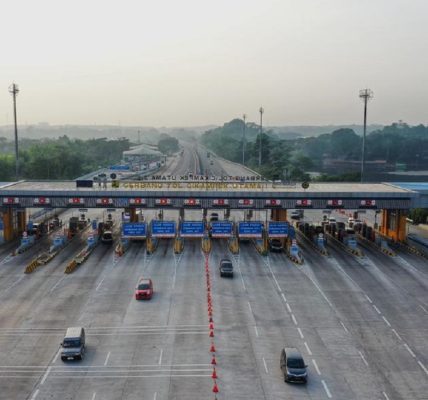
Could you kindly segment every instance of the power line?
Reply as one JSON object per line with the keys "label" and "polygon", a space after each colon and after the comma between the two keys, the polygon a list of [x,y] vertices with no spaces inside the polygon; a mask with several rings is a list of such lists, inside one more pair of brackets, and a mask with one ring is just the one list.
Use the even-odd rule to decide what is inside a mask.
{"label": "power line", "polygon": [[373,91],[370,89],[362,89],[359,93],[359,97],[363,100],[364,104],[364,119],[363,140],[362,147],[361,168],[361,184],[364,180],[365,158],[366,157],[365,152],[366,133],[367,119],[367,104],[369,100],[373,98]]}

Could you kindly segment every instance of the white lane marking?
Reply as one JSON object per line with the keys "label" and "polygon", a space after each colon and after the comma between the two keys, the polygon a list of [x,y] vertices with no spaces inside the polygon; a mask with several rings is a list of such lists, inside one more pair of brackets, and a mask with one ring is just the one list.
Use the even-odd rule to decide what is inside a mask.
{"label": "white lane marking", "polygon": [[295,314],[291,314],[292,319],[294,324],[297,325],[298,325],[296,318],[294,315]]}
{"label": "white lane marking", "polygon": [[108,361],[110,357],[111,353],[112,352],[108,352],[108,353],[105,360],[104,365],[105,367],[108,363]]}
{"label": "white lane marking", "polygon": [[303,338],[304,340],[304,336],[302,332],[301,328],[297,328],[299,334],[302,340]]}
{"label": "white lane marking", "polygon": [[416,358],[416,357],[415,353],[411,350],[407,343],[404,343],[404,346],[408,352],[412,355],[412,357]]}
{"label": "white lane marking", "polygon": [[56,363],[57,360],[61,352],[61,347],[60,347],[55,355],[53,361],[52,359],[52,364]]}
{"label": "white lane marking", "polygon": [[273,278],[278,289],[278,291],[282,293],[282,290],[272,270],[269,264],[267,265],[270,271]]}
{"label": "white lane marking", "polygon": [[264,369],[265,367],[266,374],[270,374],[269,373],[266,362],[264,357],[261,359],[263,359]]}
{"label": "white lane marking", "polygon": [[286,306],[289,313],[292,313],[292,310],[289,304],[290,303],[286,303]]}
{"label": "white lane marking", "polygon": [[[126,332],[108,333],[87,333],[86,336],[123,336],[144,335],[157,335],[161,334],[165,335],[169,335],[173,334],[178,335],[190,335],[188,334],[201,335],[207,334],[210,332],[207,330],[203,331],[150,331],[146,332],[138,331],[133,332],[133,331]],[[14,333],[0,333],[0,337],[17,336],[40,336],[42,333]],[[59,336],[59,333],[43,333],[43,336]]]}
{"label": "white lane marking", "polygon": [[96,392],[94,392],[92,396],[92,399],[90,400],[95,400],[96,396]]}
{"label": "white lane marking", "polygon": [[248,291],[247,290],[243,277],[240,267],[240,265],[239,261],[237,262],[236,263],[236,264],[238,268],[238,270],[241,280],[244,291]]}
{"label": "white lane marking", "polygon": [[389,321],[383,316],[382,317],[383,319],[388,326],[391,327],[391,325]]}
{"label": "white lane marking", "polygon": [[259,336],[259,335],[258,331],[257,326],[254,326],[255,333],[258,338]]}
{"label": "white lane marking", "polygon": [[308,342],[304,342],[304,344],[309,355],[312,355],[312,353],[307,343]]}
{"label": "white lane marking", "polygon": [[247,302],[248,304],[249,309],[252,314],[253,314],[252,308],[250,302]]}
{"label": "white lane marking", "polygon": [[316,370],[319,376],[320,374],[321,376],[321,372],[317,364],[315,359],[312,359],[312,361]]}
{"label": "white lane marking", "polygon": [[[210,374],[176,374],[154,375],[108,375],[86,376],[88,375],[80,376],[72,376],[68,375],[60,376],[52,376],[51,379],[111,379],[119,379],[142,378],[164,378],[181,377],[179,378],[204,377],[211,378],[213,374],[209,373]],[[0,378],[22,378],[22,376],[14,377],[16,376],[0,376]]]}
{"label": "white lane marking", "polygon": [[281,295],[285,303],[286,301],[287,303],[287,300],[283,292]]}
{"label": "white lane marking", "polygon": [[312,282],[323,297],[330,306],[332,308],[334,308],[332,304],[325,294],[319,286],[313,279],[313,278],[308,275],[306,275]]}
{"label": "white lane marking", "polygon": [[37,389],[33,394],[30,400],[33,400],[37,398],[35,397],[37,397],[39,393],[39,389]]}
{"label": "white lane marking", "polygon": [[340,323],[345,331],[346,332],[348,333],[349,332],[345,325],[341,320]]}
{"label": "white lane marking", "polygon": [[402,340],[402,338],[401,337],[394,328],[391,329],[392,331],[401,342]]}
{"label": "white lane marking", "polygon": [[[105,370],[106,368],[111,369],[124,369],[128,368],[134,370],[137,368],[157,368],[160,366],[157,364],[138,364],[136,365],[117,365],[105,368],[101,365],[96,365],[80,366],[76,365],[58,366],[51,366],[52,371],[63,370],[69,371],[76,370],[81,370],[100,369]],[[46,365],[33,365],[23,366],[21,365],[17,366],[5,365],[1,365],[0,369],[9,369],[7,370],[16,369],[16,370],[23,369],[42,369],[42,370],[46,369]],[[191,367],[206,367],[210,368],[213,366],[209,363],[207,364],[174,364],[168,365],[166,366],[172,368]],[[207,369],[207,371],[211,371],[211,369]],[[153,371],[160,371],[157,369]]]}
{"label": "white lane marking", "polygon": [[365,365],[367,366],[369,365],[367,361],[361,351],[359,351],[359,354]]}
{"label": "white lane marking", "polygon": [[381,311],[375,306],[377,305],[373,305],[373,307],[379,315],[381,315]]}
{"label": "white lane marking", "polygon": [[366,299],[371,303],[372,303],[372,299],[371,301],[370,297],[365,294]]}
{"label": "white lane marking", "polygon": [[385,398],[385,400],[390,400],[388,396],[385,392],[382,392],[382,393]]}
{"label": "white lane marking", "polygon": [[172,285],[172,290],[176,289],[175,288],[176,281],[177,271],[177,262],[174,258],[175,261],[174,268],[173,280]]}
{"label": "white lane marking", "polygon": [[59,284],[64,280],[66,276],[63,276],[63,277],[59,279],[57,283],[50,289],[50,293],[54,291]]}
{"label": "white lane marking", "polygon": [[417,361],[420,366],[428,376],[428,370],[422,362],[418,360],[419,361]]}
{"label": "white lane marking", "polygon": [[14,282],[8,287],[1,292],[4,293],[8,291],[18,284],[21,280],[25,278],[25,274],[24,276],[22,276]]}
{"label": "white lane marking", "polygon": [[99,283],[96,288],[96,291],[98,291],[102,284],[105,279],[105,277],[103,277]]}
{"label": "white lane marking", "polygon": [[155,392],[154,395],[153,400],[156,400],[157,398],[157,392]]}
{"label": "white lane marking", "polygon": [[424,306],[420,305],[419,306],[424,312],[428,314],[428,311]]}
{"label": "white lane marking", "polygon": [[163,351],[162,347],[160,350],[159,361],[158,359],[158,364],[161,365],[162,361]]}
{"label": "white lane marking", "polygon": [[328,398],[332,398],[332,396],[328,387],[325,381],[323,380],[321,380],[322,383],[325,391],[327,395]]}
{"label": "white lane marking", "polygon": [[42,379],[40,384],[43,385],[45,382],[51,370],[51,367],[49,366],[46,371]]}

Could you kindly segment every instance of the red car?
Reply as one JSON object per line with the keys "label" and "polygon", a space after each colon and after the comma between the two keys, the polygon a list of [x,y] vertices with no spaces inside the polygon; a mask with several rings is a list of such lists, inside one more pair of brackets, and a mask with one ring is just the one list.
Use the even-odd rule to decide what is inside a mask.
{"label": "red car", "polygon": [[135,296],[136,300],[141,300],[146,299],[148,300],[152,298],[153,292],[153,284],[151,279],[143,279],[143,278],[139,280],[138,284],[135,289]]}

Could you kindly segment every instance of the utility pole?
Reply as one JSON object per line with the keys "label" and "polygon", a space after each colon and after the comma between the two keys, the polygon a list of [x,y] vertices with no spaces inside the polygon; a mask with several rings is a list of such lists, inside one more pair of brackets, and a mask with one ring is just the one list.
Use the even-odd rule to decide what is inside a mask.
{"label": "utility pole", "polygon": [[367,115],[367,104],[369,100],[373,98],[373,91],[369,89],[362,89],[359,93],[359,97],[363,100],[364,104],[364,119],[363,138],[362,147],[361,168],[361,182],[362,184],[364,180],[365,158],[365,145],[366,137]]}
{"label": "utility pole", "polygon": [[141,144],[141,141],[140,130],[138,130],[138,144]]}
{"label": "utility pole", "polygon": [[14,83],[11,83],[13,84],[9,86],[9,92],[11,93],[13,97],[14,117],[14,127],[15,143],[15,147],[16,169],[16,180],[20,179],[19,178],[19,166],[18,145],[18,134],[17,123],[16,102],[16,96],[18,95],[19,91],[18,85]]}
{"label": "utility pole", "polygon": [[259,168],[261,167],[262,159],[262,134],[263,130],[262,123],[262,119],[264,111],[263,107],[260,107],[259,111],[260,113],[260,132],[259,149]]}
{"label": "utility pole", "polygon": [[242,153],[242,164],[245,165],[245,155],[246,137],[246,114],[243,114],[243,123],[244,121],[243,128],[243,136]]}

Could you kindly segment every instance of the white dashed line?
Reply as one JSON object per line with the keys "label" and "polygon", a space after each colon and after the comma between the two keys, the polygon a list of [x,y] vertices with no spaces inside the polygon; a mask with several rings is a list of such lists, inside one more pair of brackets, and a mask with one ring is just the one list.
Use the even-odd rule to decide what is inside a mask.
{"label": "white dashed line", "polygon": [[383,319],[388,326],[391,327],[391,325],[389,321],[383,316],[382,317]]}
{"label": "white dashed line", "polygon": [[424,306],[420,305],[419,306],[424,312],[428,314],[428,311]]}
{"label": "white dashed line", "polygon": [[332,398],[332,396],[326,383],[324,380],[321,380],[322,383],[325,391],[327,395],[328,398]]}
{"label": "white dashed line", "polygon": [[292,310],[289,304],[290,303],[286,303],[286,306],[289,313],[292,313]]}
{"label": "white dashed line", "polygon": [[251,313],[253,313],[252,308],[250,302],[247,302],[248,304],[249,309]]}
{"label": "white dashed line", "polygon": [[13,283],[8,287],[4,290],[1,292],[4,293],[8,291],[18,284],[23,278],[24,280],[25,275],[23,276],[22,276]]}
{"label": "white dashed line", "polygon": [[95,400],[96,396],[96,392],[94,392],[92,396],[92,399],[90,400]]}
{"label": "white dashed line", "polygon": [[412,355],[412,357],[416,358],[416,356],[414,352],[413,352],[407,344],[408,343],[404,343],[404,346],[408,352]]}
{"label": "white dashed line", "polygon": [[381,312],[376,306],[377,305],[373,305],[373,307],[380,316]]}
{"label": "white dashed line", "polygon": [[259,335],[258,331],[257,326],[254,326],[255,333],[258,338],[259,336]]}
{"label": "white dashed line", "polygon": [[51,367],[49,366],[46,371],[42,379],[40,384],[43,385],[45,382],[51,370]]}
{"label": "white dashed line", "polygon": [[264,357],[261,359],[263,359],[264,369],[265,367],[266,374],[270,374],[269,373],[266,362]]}
{"label": "white dashed line", "polygon": [[158,364],[161,365],[162,361],[163,354],[163,350],[161,347],[160,351],[159,360],[158,359]]}
{"label": "white dashed line", "polygon": [[59,279],[59,280],[50,290],[50,292],[53,292],[60,283],[64,280],[66,276],[63,276],[63,277]]}
{"label": "white dashed line", "polygon": [[390,400],[388,396],[385,392],[382,392],[382,393],[385,398],[385,400]]}
{"label": "white dashed line", "polygon": [[108,352],[108,353],[105,360],[104,365],[105,367],[108,363],[108,361],[110,357],[111,353],[112,352]]}
{"label": "white dashed line", "polygon": [[272,276],[274,280],[279,292],[282,293],[282,290],[272,270],[269,264],[267,264],[268,268],[269,269]]}
{"label": "white dashed line", "polygon": [[420,366],[428,376],[428,370],[422,362],[418,360],[419,361],[417,361]]}
{"label": "white dashed line", "polygon": [[287,300],[283,292],[281,295],[285,303],[286,301],[287,303]]}
{"label": "white dashed line", "polygon": [[340,323],[342,326],[344,330],[344,331],[348,333],[349,331],[348,330],[342,321],[340,321]]}
{"label": "white dashed line", "polygon": [[313,278],[308,275],[307,276],[312,282],[323,297],[332,309],[335,309],[330,301],[319,286],[313,279]]}
{"label": "white dashed line", "polygon": [[156,400],[157,398],[157,392],[155,392],[154,395],[153,400]]}
{"label": "white dashed line", "polygon": [[367,366],[369,365],[367,361],[361,351],[359,351],[359,354],[365,365]]}
{"label": "white dashed line", "polygon": [[312,355],[312,353],[307,343],[308,342],[304,342],[304,344],[309,355]]}
{"label": "white dashed line", "polygon": [[317,364],[315,359],[312,359],[312,361],[316,370],[319,376],[320,375],[321,375],[320,369],[319,368]]}
{"label": "white dashed line", "polygon": [[365,295],[366,299],[371,303],[372,303],[372,301],[369,296]]}
{"label": "white dashed line", "polygon": [[37,389],[33,394],[31,398],[31,400],[37,399],[35,398],[37,397],[39,393],[39,389]]}
{"label": "white dashed line", "polygon": [[304,340],[304,336],[302,332],[301,328],[297,328],[299,334],[302,340],[303,338]]}
{"label": "white dashed line", "polygon": [[102,284],[105,278],[104,276],[99,283],[96,288],[96,291],[98,291]]}
{"label": "white dashed line", "polygon": [[60,347],[55,355],[53,360],[52,361],[53,364],[56,363],[57,360],[61,352],[61,347]]}
{"label": "white dashed line", "polygon": [[390,330],[392,330],[392,331],[401,342],[402,340],[402,338],[401,337],[394,328]]}
{"label": "white dashed line", "polygon": [[294,324],[297,325],[298,325],[297,321],[294,315],[295,314],[291,314],[292,319]]}

